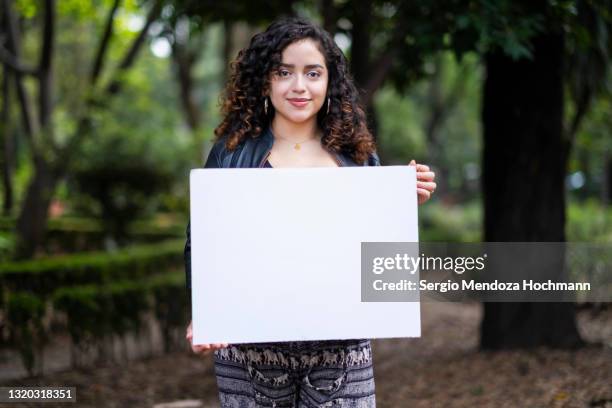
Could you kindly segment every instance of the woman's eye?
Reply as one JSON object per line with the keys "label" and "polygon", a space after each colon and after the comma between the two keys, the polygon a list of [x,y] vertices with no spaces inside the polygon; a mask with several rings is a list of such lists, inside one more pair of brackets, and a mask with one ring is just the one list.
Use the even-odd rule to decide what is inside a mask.
{"label": "woman's eye", "polygon": [[[321,75],[319,72],[315,71],[312,71],[307,74],[307,75],[311,75],[311,77],[312,78],[316,78],[320,76]],[[314,74],[312,75],[310,74]]]}
{"label": "woman's eye", "polygon": [[280,77],[284,77],[290,74],[290,72],[286,70],[280,70],[278,73],[278,74]]}

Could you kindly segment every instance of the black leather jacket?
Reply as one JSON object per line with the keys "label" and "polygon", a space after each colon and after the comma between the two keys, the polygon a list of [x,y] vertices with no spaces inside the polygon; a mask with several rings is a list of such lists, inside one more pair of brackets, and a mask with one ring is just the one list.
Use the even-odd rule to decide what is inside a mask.
{"label": "black leather jacket", "polygon": [[[234,150],[230,151],[226,149],[224,139],[217,141],[211,150],[205,164],[204,168],[254,168],[263,167],[272,147],[274,140],[274,136],[269,128],[256,138],[250,138],[245,141]],[[184,253],[185,268],[186,276],[186,286],[189,300],[191,293],[191,256],[190,233],[190,224],[188,224],[186,233],[187,237]],[[359,166],[347,154],[331,152],[340,167]],[[376,152],[369,157],[368,162],[363,164],[365,166],[379,166],[380,162]]]}

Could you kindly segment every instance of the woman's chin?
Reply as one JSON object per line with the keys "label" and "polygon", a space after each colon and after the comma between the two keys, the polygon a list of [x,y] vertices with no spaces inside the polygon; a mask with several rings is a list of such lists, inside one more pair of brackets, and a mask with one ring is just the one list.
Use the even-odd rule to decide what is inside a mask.
{"label": "woman's chin", "polygon": [[307,112],[300,112],[299,114],[293,113],[286,114],[282,115],[287,121],[297,124],[301,124],[310,120],[314,118],[316,118],[316,114],[314,114],[310,112],[306,113]]}

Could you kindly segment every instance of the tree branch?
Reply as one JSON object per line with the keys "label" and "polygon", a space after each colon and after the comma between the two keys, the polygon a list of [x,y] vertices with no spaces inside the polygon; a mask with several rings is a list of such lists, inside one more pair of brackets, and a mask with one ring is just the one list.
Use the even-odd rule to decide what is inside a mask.
{"label": "tree branch", "polygon": [[391,67],[399,49],[402,45],[407,32],[408,26],[401,17],[402,15],[401,2],[396,13],[396,23],[393,31],[393,35],[384,53],[372,61],[378,61],[370,69],[371,74],[365,83],[364,105],[369,106],[372,102],[373,97],[376,92],[382,85],[387,74]]}
{"label": "tree branch", "polygon": [[45,0],[44,15],[44,24],[42,32],[42,41],[41,56],[39,68],[39,116],[40,126],[46,133],[51,130],[47,128],[50,121],[52,110],[52,60],[54,48],[55,20],[55,0]]}
{"label": "tree branch", "polygon": [[2,81],[2,108],[0,112],[0,130],[3,140],[3,148],[2,173],[4,192],[3,199],[3,215],[10,215],[13,208],[14,199],[13,176],[13,170],[15,166],[15,150],[13,140],[13,135],[10,106],[11,102],[10,84],[11,70],[4,66]]}
{"label": "tree branch", "polygon": [[592,99],[592,92],[588,89],[584,89],[579,97],[576,101],[576,111],[566,131],[567,133],[565,140],[565,145],[566,157],[569,157],[569,154],[574,146],[578,131],[583,120],[590,108]]}
{"label": "tree branch", "polygon": [[[161,11],[162,0],[156,0],[148,15],[146,23],[124,57],[115,74],[115,78],[104,91],[109,95],[115,95],[121,90],[120,83],[120,79],[121,74],[129,69],[134,62],[140,48],[143,44],[150,26],[158,17]],[[67,167],[70,160],[72,159],[74,151],[77,149],[85,135],[90,132],[91,124],[91,116],[90,109],[86,109],[77,123],[77,128],[74,135],[69,141],[63,151],[64,162],[62,166]],[[96,98],[89,97],[86,102],[87,108],[91,108],[95,103]]]}
{"label": "tree branch", "polygon": [[[27,92],[23,83],[22,73],[19,71],[15,71],[15,81],[18,99],[20,104],[24,129],[26,138],[30,144],[33,157],[36,159],[39,155],[38,147],[36,137],[39,131],[37,123],[34,119],[34,115]],[[18,62],[20,55],[20,38],[15,17],[7,0],[0,0],[0,4],[4,12],[5,23],[9,50]]]}
{"label": "tree branch", "polygon": [[103,35],[100,42],[96,55],[90,78],[90,85],[95,86],[101,71],[103,67],[105,54],[111,39],[113,31],[113,25],[115,16],[121,0],[115,0],[107,18]]}
{"label": "tree branch", "polygon": [[120,79],[121,74],[129,69],[133,64],[140,49],[146,38],[148,30],[151,25],[158,17],[161,11],[162,5],[161,0],[156,0],[151,9],[147,17],[146,23],[124,57],[115,74],[115,79],[110,84],[107,89],[107,93],[111,94],[115,94],[119,92],[121,86]]}
{"label": "tree branch", "polygon": [[36,69],[28,66],[24,66],[14,55],[1,45],[0,46],[0,63],[1,63],[7,66],[12,70],[22,75],[30,75],[35,76],[39,73]]}

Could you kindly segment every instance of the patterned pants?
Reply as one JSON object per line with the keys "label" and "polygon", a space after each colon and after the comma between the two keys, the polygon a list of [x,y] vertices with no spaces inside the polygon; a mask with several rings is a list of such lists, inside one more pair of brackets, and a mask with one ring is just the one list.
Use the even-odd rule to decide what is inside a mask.
{"label": "patterned pants", "polygon": [[369,340],[340,340],[336,341],[322,341],[240,344],[231,345],[227,348],[215,350],[215,369],[221,406],[236,408],[269,407],[295,407],[299,408],[328,407],[352,407],[366,408],[375,407],[375,387],[373,375],[372,352]]}

